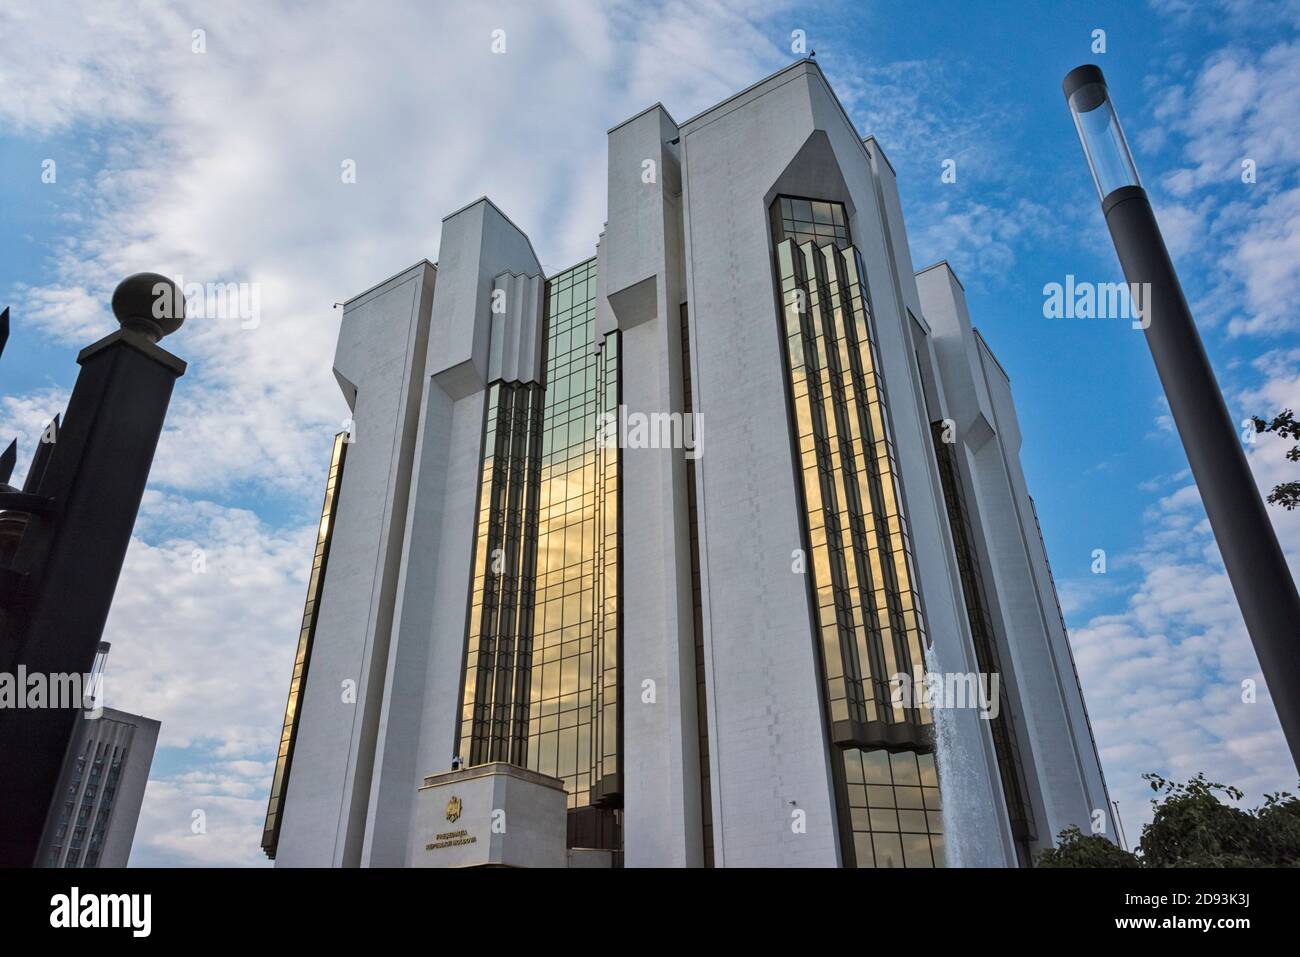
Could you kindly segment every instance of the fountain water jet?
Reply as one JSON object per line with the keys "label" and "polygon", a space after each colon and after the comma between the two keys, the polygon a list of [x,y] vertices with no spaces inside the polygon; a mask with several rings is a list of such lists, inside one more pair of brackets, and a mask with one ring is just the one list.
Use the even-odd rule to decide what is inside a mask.
{"label": "fountain water jet", "polygon": [[[985,732],[978,724],[983,720],[975,707],[948,707],[949,702],[939,701],[932,710],[935,755],[941,792],[946,867],[991,867],[1012,866],[1015,860],[1014,853],[1005,833],[1008,829],[1002,795],[994,792],[991,782],[997,779],[997,773],[984,766],[984,752],[980,739]],[[926,650],[926,667],[928,674],[946,674],[938,644],[931,644]]]}

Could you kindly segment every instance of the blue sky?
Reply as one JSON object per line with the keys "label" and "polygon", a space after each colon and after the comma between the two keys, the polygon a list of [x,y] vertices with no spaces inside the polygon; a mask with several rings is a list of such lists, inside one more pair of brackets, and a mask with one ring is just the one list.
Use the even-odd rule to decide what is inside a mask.
{"label": "blue sky", "polygon": [[[1104,68],[1234,417],[1300,406],[1300,320],[1300,4],[1259,2],[1043,3],[380,3],[161,5],[19,2],[0,9],[0,301],[13,307],[14,330],[1,365],[0,434],[21,436],[20,474],[45,421],[65,404],[79,348],[115,327],[106,303],[117,280],[143,268],[198,281],[256,283],[262,297],[257,327],[229,318],[193,319],[167,344],[192,364],[178,388],[110,622],[109,705],[160,717],[164,727],[132,859],[133,864],[264,864],[257,846],[330,444],[347,411],[329,372],[341,301],[437,250],[440,217],[486,192],[527,231],[550,271],[590,256],[604,217],[605,130],[657,100],[682,120],[793,60],[791,33],[800,29],[861,132],[877,136],[897,171],[916,269],[946,257],[965,284],[973,318],[1010,374],[1024,434],[1023,463],[1036,500],[1112,792],[1133,838],[1147,810],[1143,770],[1185,776],[1201,769],[1257,795],[1297,784],[1267,699],[1242,704],[1240,682],[1259,675],[1141,335],[1122,321],[1044,319],[1045,283],[1121,278],[1059,86],[1065,72],[1084,61]],[[1248,448],[1261,487],[1294,475],[1277,440]],[[1295,568],[1300,514],[1274,517]],[[493,29],[506,30],[506,54],[489,52]],[[355,160],[357,182],[341,184],[340,163]],[[1091,574],[1094,549],[1106,550],[1106,574]],[[1256,182],[1241,182],[1241,160],[1255,160]],[[940,182],[944,160],[956,160],[956,183]],[[44,160],[56,161],[56,182],[41,183]],[[1105,30],[1105,53],[1092,53],[1096,29]]]}

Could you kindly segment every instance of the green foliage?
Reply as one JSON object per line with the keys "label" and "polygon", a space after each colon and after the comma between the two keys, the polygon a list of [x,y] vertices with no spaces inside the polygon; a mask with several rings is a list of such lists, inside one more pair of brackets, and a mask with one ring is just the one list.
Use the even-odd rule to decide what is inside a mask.
{"label": "green foliage", "polygon": [[1145,867],[1216,867],[1249,866],[1257,862],[1254,856],[1257,822],[1251,813],[1221,802],[1217,795],[1221,793],[1233,800],[1240,800],[1242,792],[1236,788],[1209,781],[1201,773],[1185,784],[1169,781],[1155,774],[1146,774],[1142,777],[1149,782],[1153,791],[1164,792],[1163,802],[1153,800],[1154,815],[1152,822],[1144,827],[1139,845]]}
{"label": "green foliage", "polygon": [[1059,847],[1044,849],[1038,856],[1035,866],[1053,868],[1134,868],[1142,866],[1138,857],[1099,835],[1084,835],[1077,826],[1069,826],[1058,834]]}
{"label": "green foliage", "polygon": [[1041,851],[1035,864],[1041,867],[1267,867],[1300,866],[1300,798],[1287,792],[1265,795],[1263,806],[1249,811],[1224,802],[1220,796],[1234,802],[1244,797],[1240,789],[1208,780],[1201,773],[1185,783],[1170,781],[1156,774],[1142,775],[1159,797],[1153,800],[1153,820],[1143,828],[1137,855],[1126,852],[1101,836],[1084,836],[1077,827],[1068,828],[1059,834],[1057,847]]}
{"label": "green foliage", "polygon": [[1261,857],[1277,866],[1300,866],[1300,798],[1287,792],[1275,794],[1265,794],[1265,805],[1256,812],[1256,817],[1260,824],[1261,830],[1258,848]]}
{"label": "green foliage", "polygon": [[1277,484],[1267,497],[1268,503],[1280,505],[1289,511],[1300,505],[1300,480]]}
{"label": "green foliage", "polygon": [[[1296,421],[1292,410],[1286,409],[1269,422],[1257,416],[1251,416],[1257,434],[1273,432],[1285,439],[1300,439],[1300,422]],[[1268,503],[1280,505],[1289,511],[1300,506],[1300,480],[1277,484],[1267,498]],[[1293,462],[1300,462],[1300,444],[1296,444],[1286,454],[1287,459]]]}

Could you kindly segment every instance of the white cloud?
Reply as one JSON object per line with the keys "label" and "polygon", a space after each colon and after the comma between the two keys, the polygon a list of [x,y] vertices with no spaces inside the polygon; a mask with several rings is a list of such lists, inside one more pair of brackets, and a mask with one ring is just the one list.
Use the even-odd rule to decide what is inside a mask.
{"label": "white cloud", "polygon": [[[990,278],[1008,274],[1031,241],[1067,237],[1065,221],[1076,215],[1075,210],[1053,211],[1026,197],[1023,183],[1032,176],[1012,145],[1015,119],[968,95],[970,80],[964,65],[937,59],[879,62],[862,60],[851,48],[839,49],[832,38],[831,55],[823,65],[846,109],[864,134],[876,137],[897,173],[902,191],[917,190],[913,201],[905,203],[910,248],[916,267],[946,259],[968,288],[981,288]],[[947,169],[956,174],[953,182],[945,182],[941,177]]]}
{"label": "white cloud", "polygon": [[34,328],[57,336],[70,342],[87,343],[102,336],[110,328],[111,314],[106,301],[91,295],[84,287],[50,286],[27,290],[25,319]]}
{"label": "white cloud", "polygon": [[273,769],[273,762],[209,760],[202,769],[149,779],[130,861],[131,866],[200,866],[241,867],[270,864],[260,849],[260,835],[267,804],[266,791]]}
{"label": "white cloud", "polygon": [[1228,330],[1234,334],[1258,334],[1290,331],[1300,327],[1295,305],[1300,299],[1300,187],[1276,194],[1264,205],[1235,242],[1230,263],[1232,271],[1244,290],[1250,313],[1232,321]]}
{"label": "white cloud", "polygon": [[1300,26],[1300,2],[1296,0],[1149,0],[1151,6],[1162,15],[1180,18],[1187,25],[1202,28],[1223,28],[1238,29],[1249,26],[1271,29],[1288,24]]}
{"label": "white cloud", "polygon": [[174,747],[219,743],[228,758],[264,755],[277,741],[314,543],[314,527],[270,528],[250,511],[221,507],[210,502],[148,492],[129,548],[104,636],[114,644],[106,672],[107,704],[163,720],[163,745]]}
{"label": "white cloud", "polygon": [[911,246],[917,264],[945,258],[962,281],[972,287],[979,287],[1010,272],[1026,240],[1043,237],[1053,232],[1055,220],[1044,207],[1024,198],[1004,205],[991,205],[977,201],[947,200],[928,204],[912,230]]}
{"label": "white cloud", "polygon": [[[136,864],[252,865],[261,861],[258,843],[281,723],[314,541],[315,526],[287,529],[269,527],[251,512],[187,498],[147,492],[103,637],[113,643],[105,675],[106,705],[162,720],[159,746],[131,861]],[[159,771],[162,753],[193,768],[182,773]],[[194,809],[205,812],[206,834],[192,831]]]}
{"label": "white cloud", "polygon": [[1175,202],[1162,202],[1155,209],[1164,239],[1172,257],[1177,260],[1194,255],[1202,248],[1205,236],[1207,209],[1211,204],[1208,199],[1198,204],[1190,204]]}
{"label": "white cloud", "polygon": [[[1001,181],[1011,163],[996,134],[1007,121],[961,94],[966,82],[959,67],[941,60],[903,60],[885,63],[861,60],[846,48],[828,59],[825,66],[839,98],[865,134],[877,137],[892,161],[914,163],[939,183],[944,159],[955,160],[958,184],[968,178],[986,183]],[[835,64],[846,61],[847,70]]]}
{"label": "white cloud", "polygon": [[[1230,335],[1273,335],[1300,327],[1293,307],[1300,290],[1300,189],[1289,186],[1300,167],[1300,41],[1288,41],[1258,51],[1232,46],[1212,54],[1192,77],[1166,88],[1153,112],[1162,132],[1176,134],[1182,144],[1183,162],[1154,180],[1170,198],[1158,203],[1160,219],[1173,255],[1200,272],[1203,291],[1193,306],[1203,323],[1213,324],[1226,317]],[[1255,182],[1243,182],[1243,163],[1253,163]]]}
{"label": "white cloud", "polygon": [[[755,10],[726,5],[566,3],[555,11],[519,2],[431,7],[412,3],[317,5],[308,16],[297,6],[252,3],[159,7],[144,31],[131,4],[97,3],[92,15],[79,3],[42,4],[39,15],[9,4],[0,15],[0,32],[7,36],[0,118],[28,136],[82,128],[104,138],[101,170],[87,183],[64,171],[55,189],[84,190],[85,229],[56,253],[57,280],[25,291],[24,316],[58,342],[78,346],[115,328],[106,304],[117,280],[147,269],[192,281],[256,283],[262,304],[259,326],[195,318],[164,344],[191,363],[178,388],[154,472],[154,482],[195,493],[251,480],[299,495],[312,495],[320,438],[336,431],[347,412],[329,369],[340,313],[330,307],[420,258],[436,258],[440,216],[487,192],[530,234],[547,268],[559,269],[592,254],[604,215],[604,132],[615,122],[661,98],[681,119],[746,84],[786,59],[751,21]],[[206,53],[191,53],[191,30],[206,30]],[[341,182],[342,161],[356,161],[356,184]],[[506,53],[491,52],[492,30],[505,30]]]}
{"label": "white cloud", "polygon": [[0,451],[7,447],[11,440],[17,440],[17,460],[9,483],[21,488],[32,459],[55,414],[60,416],[66,407],[69,394],[63,389],[50,386],[25,394],[0,396]]}

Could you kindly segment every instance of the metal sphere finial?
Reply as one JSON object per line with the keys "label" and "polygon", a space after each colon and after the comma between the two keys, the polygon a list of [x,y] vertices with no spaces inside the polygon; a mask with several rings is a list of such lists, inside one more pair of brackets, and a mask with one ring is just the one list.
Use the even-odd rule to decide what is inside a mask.
{"label": "metal sphere finial", "polygon": [[185,305],[182,291],[173,280],[156,273],[141,272],[127,277],[115,289],[111,302],[112,310],[123,328],[138,332],[155,342],[179,329],[185,319]]}

